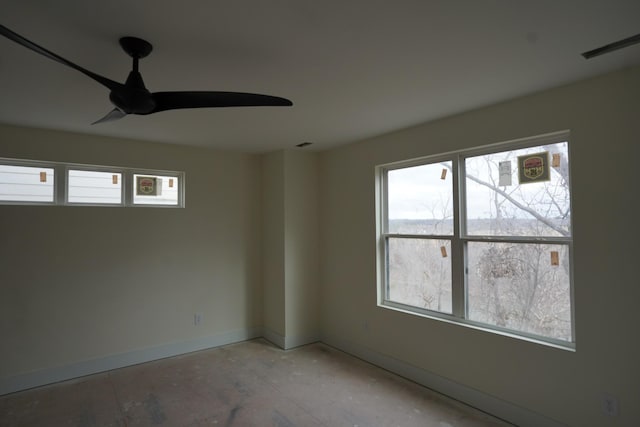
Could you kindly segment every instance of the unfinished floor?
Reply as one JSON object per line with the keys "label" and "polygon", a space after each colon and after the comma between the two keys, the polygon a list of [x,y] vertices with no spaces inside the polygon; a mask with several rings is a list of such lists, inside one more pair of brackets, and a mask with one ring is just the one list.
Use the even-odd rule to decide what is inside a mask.
{"label": "unfinished floor", "polygon": [[504,426],[508,424],[323,344],[316,343],[285,352],[263,340],[259,339],[120,369],[83,378],[0,397],[0,426],[211,426],[324,426],[339,427],[392,426],[449,427]]}

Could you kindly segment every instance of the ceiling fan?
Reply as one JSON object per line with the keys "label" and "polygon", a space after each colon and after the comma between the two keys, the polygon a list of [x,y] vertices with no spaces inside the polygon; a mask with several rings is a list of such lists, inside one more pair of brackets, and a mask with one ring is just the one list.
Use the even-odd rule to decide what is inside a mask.
{"label": "ceiling fan", "polygon": [[151,92],[146,88],[141,75],[138,70],[139,60],[150,54],[153,46],[148,42],[142,39],[134,37],[124,37],[120,39],[120,44],[123,49],[133,60],[133,66],[124,84],[112,80],[92,72],[40,46],[0,24],[0,34],[21,45],[53,60],[81,72],[111,90],[109,97],[115,108],[93,124],[116,120],[130,114],[146,115],[168,110],[192,108],[267,106],[292,106],[293,102],[284,98],[260,94],[237,92],[203,91]]}

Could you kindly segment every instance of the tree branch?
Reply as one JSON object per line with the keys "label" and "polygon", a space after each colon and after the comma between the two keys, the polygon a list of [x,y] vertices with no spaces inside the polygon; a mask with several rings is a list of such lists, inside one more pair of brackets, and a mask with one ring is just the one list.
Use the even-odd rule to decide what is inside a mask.
{"label": "tree branch", "polygon": [[[565,230],[552,222],[547,218],[546,218],[533,209],[521,203],[515,199],[508,193],[495,186],[472,175],[466,173],[466,177],[473,181],[490,189],[501,195],[515,206],[529,214],[555,231],[566,237],[570,234]],[[440,163],[444,166],[451,170],[453,169],[446,163]]]}

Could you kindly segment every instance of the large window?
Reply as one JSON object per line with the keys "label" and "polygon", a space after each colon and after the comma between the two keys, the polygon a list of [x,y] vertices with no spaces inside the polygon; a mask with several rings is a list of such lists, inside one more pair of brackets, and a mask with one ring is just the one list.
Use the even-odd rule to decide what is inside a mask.
{"label": "large window", "polygon": [[571,267],[572,238],[570,194],[568,132],[377,167],[380,181],[379,237],[380,305],[557,344],[571,348],[574,342]]}

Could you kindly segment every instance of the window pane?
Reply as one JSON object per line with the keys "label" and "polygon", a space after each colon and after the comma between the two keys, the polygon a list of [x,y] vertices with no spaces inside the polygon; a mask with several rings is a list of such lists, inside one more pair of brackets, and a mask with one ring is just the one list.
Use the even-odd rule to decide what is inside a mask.
{"label": "window pane", "polygon": [[388,171],[387,185],[388,221],[388,233],[451,235],[453,231],[453,192],[451,168],[451,161],[398,169]]}
{"label": "window pane", "polygon": [[68,170],[68,193],[67,198],[69,203],[110,204],[120,204],[122,201],[122,177],[120,173],[96,171],[76,170]]}
{"label": "window pane", "polygon": [[[546,145],[470,157],[465,160],[466,183],[467,235],[512,236],[570,236],[570,203],[568,146],[567,142]],[[519,156],[531,155],[537,153],[546,153],[530,158],[547,163],[547,168],[519,167]]]}
{"label": "window pane", "polygon": [[386,294],[388,300],[408,305],[446,313],[452,313],[452,287],[451,283],[450,240],[396,238],[390,237],[388,241],[388,288]]}
{"label": "window pane", "polygon": [[161,205],[179,205],[178,188],[178,176],[145,175],[134,174],[133,191],[133,204]]}
{"label": "window pane", "polygon": [[552,244],[492,243],[469,242],[467,247],[468,263],[468,313],[471,320],[510,329],[568,341],[572,340],[571,325],[570,280],[569,253],[568,246]]}
{"label": "window pane", "polygon": [[0,201],[46,202],[54,202],[54,170],[51,168],[20,166],[6,165],[0,165]]}

